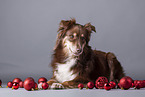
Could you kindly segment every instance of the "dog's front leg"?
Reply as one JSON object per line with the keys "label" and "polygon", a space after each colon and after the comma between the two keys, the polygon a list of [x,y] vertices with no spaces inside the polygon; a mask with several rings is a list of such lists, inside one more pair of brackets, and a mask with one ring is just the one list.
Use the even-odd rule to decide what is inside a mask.
{"label": "dog's front leg", "polygon": [[49,84],[49,88],[52,89],[64,89],[65,87],[61,84],[63,83],[59,83],[55,78],[52,78],[48,81],[46,82]]}
{"label": "dog's front leg", "polygon": [[53,85],[51,84],[59,82],[55,79],[53,78],[48,81],[46,82],[50,85]]}
{"label": "dog's front leg", "polygon": [[77,88],[77,87],[79,83],[72,80],[73,81],[66,81],[61,84],[66,88]]}
{"label": "dog's front leg", "polygon": [[47,83],[49,84],[50,89],[65,89],[70,88],[68,89],[77,88],[79,83],[80,82],[73,81],[75,80],[67,81],[66,81],[62,83],[60,83],[54,79],[50,79]]}
{"label": "dog's front leg", "polygon": [[61,84],[66,88],[78,88],[78,86],[81,82],[84,86],[85,88],[87,84],[87,82],[91,81],[89,79],[85,79],[80,77],[76,77],[74,80],[66,81]]}

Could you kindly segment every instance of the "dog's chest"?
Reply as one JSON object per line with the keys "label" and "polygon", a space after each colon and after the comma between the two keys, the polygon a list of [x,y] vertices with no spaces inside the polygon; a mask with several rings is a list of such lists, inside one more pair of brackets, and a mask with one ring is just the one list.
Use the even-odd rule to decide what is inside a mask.
{"label": "dog's chest", "polygon": [[72,72],[71,67],[75,65],[76,63],[76,59],[71,59],[69,60],[64,64],[57,63],[57,67],[54,73],[54,76],[57,78],[55,79],[62,83],[63,82],[73,80],[77,75],[78,74],[73,74],[73,70]]}

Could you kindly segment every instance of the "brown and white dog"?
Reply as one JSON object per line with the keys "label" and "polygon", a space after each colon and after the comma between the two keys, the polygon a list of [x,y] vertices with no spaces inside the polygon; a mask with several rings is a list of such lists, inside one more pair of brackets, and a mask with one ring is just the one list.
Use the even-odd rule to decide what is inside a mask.
{"label": "brown and white dog", "polygon": [[59,27],[56,44],[54,50],[54,52],[51,65],[53,69],[53,76],[47,83],[52,86],[50,87],[53,88],[76,88],[79,83],[83,83],[85,84],[90,81],[95,82],[95,81],[99,76],[103,76],[107,77],[110,81],[117,81],[126,75],[124,74],[123,69],[120,63],[114,54],[109,52],[107,53],[100,51],[94,50],[93,51],[89,45],[90,38],[92,31],[96,32],[95,27],[88,23],[84,25],[77,24],[75,19],[70,19],[72,20],[62,20]]}

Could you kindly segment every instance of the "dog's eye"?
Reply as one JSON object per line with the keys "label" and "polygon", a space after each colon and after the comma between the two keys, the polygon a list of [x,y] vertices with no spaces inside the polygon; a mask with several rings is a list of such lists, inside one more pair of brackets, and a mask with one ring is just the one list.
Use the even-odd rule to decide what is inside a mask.
{"label": "dog's eye", "polygon": [[70,35],[70,38],[73,39],[74,37],[74,35]]}

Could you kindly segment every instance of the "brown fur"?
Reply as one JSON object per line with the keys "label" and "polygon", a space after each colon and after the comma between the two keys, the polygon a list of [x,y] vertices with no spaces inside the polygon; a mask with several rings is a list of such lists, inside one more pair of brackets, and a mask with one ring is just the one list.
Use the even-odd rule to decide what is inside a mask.
{"label": "brown fur", "polygon": [[[89,23],[85,25],[84,26],[76,23],[75,19],[73,19],[66,21],[62,20],[60,23],[59,32],[57,36],[57,39],[55,47],[51,65],[53,69],[53,74],[56,67],[56,63],[65,63],[65,61],[64,61],[68,56],[68,54],[64,52],[63,48],[64,48],[62,39],[67,35],[67,33],[76,30],[74,31],[78,33],[77,34],[83,33],[84,34],[85,42],[86,43],[83,50],[82,54],[78,55],[80,56],[75,56],[73,57],[77,57],[77,63],[72,67],[71,68],[71,72],[72,70],[74,74],[76,73],[78,74],[77,77],[70,81],[66,81],[61,84],[65,86],[65,87],[74,88],[80,83],[84,83],[84,84],[90,81],[96,82],[94,81],[100,76],[104,76],[108,78],[110,80],[117,81],[126,75],[124,74],[123,69],[120,63],[114,54],[110,52],[106,53],[101,51],[96,50],[92,50],[90,46],[88,45],[92,31],[96,32],[95,27],[93,26]],[[57,82],[59,83],[55,78],[54,74],[53,77],[48,82],[50,85],[55,82]],[[74,30],[74,28],[76,25],[79,29]]]}

